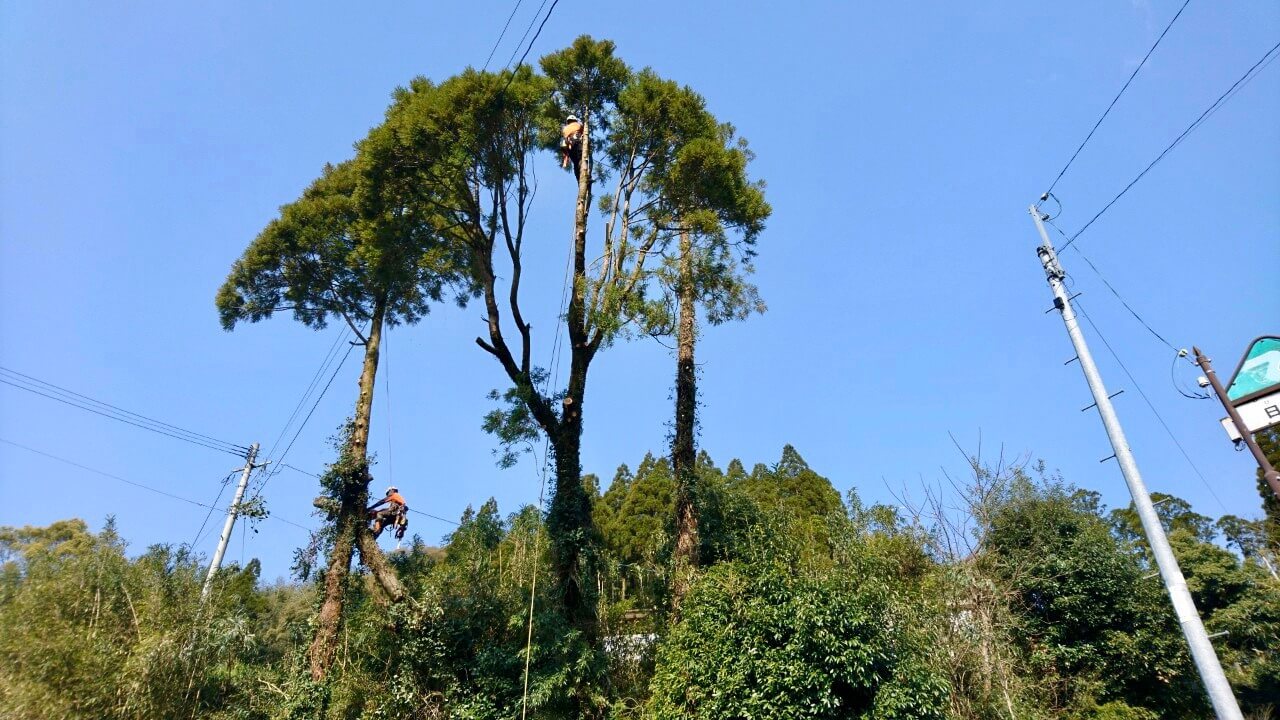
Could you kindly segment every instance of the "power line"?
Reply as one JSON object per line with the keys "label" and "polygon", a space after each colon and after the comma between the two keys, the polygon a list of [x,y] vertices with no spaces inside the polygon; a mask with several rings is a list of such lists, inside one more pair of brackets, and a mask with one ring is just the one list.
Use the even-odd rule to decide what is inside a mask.
{"label": "power line", "polygon": [[[333,372],[328,381],[317,397],[310,410],[300,424],[283,453],[274,461],[278,464],[282,463],[315,411],[345,363],[355,345],[351,344]],[[278,470],[267,470],[255,491],[255,498],[260,496],[267,482],[278,473]]]}
{"label": "power line", "polygon": [[537,18],[541,15],[544,7],[546,6],[547,0],[543,0],[535,12],[529,23],[504,67],[504,71],[510,68],[513,60],[515,59],[516,54],[520,51],[520,47],[524,45],[526,39],[533,28],[534,23],[537,22]]}
{"label": "power line", "polygon": [[117,414],[95,408],[81,402],[44,391],[44,388],[28,386],[0,376],[1,383],[104,417],[172,438],[210,449],[238,456],[242,456],[248,450],[240,451],[239,446],[215,444],[164,430],[154,426],[135,421]]}
{"label": "power line", "polygon": [[[534,43],[535,43],[559,1],[560,0],[553,0],[550,7],[547,12],[533,37],[529,42],[520,60],[516,65],[515,70],[512,71],[502,91],[499,95],[504,95],[514,80],[516,73],[523,64]],[[546,0],[543,0],[543,5],[545,5]],[[536,22],[537,15],[533,18]],[[515,50],[519,51],[519,45]],[[541,5],[538,11],[541,12]],[[531,22],[530,28],[533,26]],[[514,58],[514,52],[512,57]]]}
{"label": "power line", "polygon": [[553,0],[547,12],[533,37],[530,41],[523,54],[519,63],[517,63],[517,68],[523,65],[525,60],[533,45],[540,35],[547,21],[548,21],[559,1],[560,0]]}
{"label": "power line", "polygon": [[[192,505],[224,512],[229,508],[221,508],[175,494],[104,471],[49,453],[0,437],[0,441],[7,444],[50,459],[96,474]],[[311,532],[310,528],[304,526],[275,515],[268,515],[268,518]]]}
{"label": "power line", "polygon": [[219,502],[229,483],[229,481],[234,475],[236,471],[232,470],[221,480],[218,493],[213,502],[196,533],[191,543],[187,546],[194,549],[201,540],[205,529],[214,511],[215,507]]}
{"label": "power line", "polygon": [[[1083,252],[1077,245],[1074,250],[1088,265],[1108,289],[1134,318],[1152,335],[1175,353],[1179,350],[1168,341],[1137,313],[1106,278],[1097,267]],[[1063,237],[1068,237],[1051,219],[1046,221],[1050,225]]]}
{"label": "power line", "polygon": [[511,22],[522,3],[524,0],[517,0],[514,7],[502,29],[482,68],[482,72],[487,71],[488,64],[492,60],[493,56],[500,44]]}
{"label": "power line", "polygon": [[351,335],[351,331],[348,327],[344,326],[335,338],[320,365],[317,369],[288,419],[275,439],[269,446],[270,450],[266,453],[266,457],[270,457],[272,452],[276,449],[300,414],[307,401],[316,389],[324,373],[336,358],[338,349],[342,341]]}
{"label": "power line", "polygon": [[[408,507],[408,511],[426,516],[436,520],[451,524],[455,526],[461,524],[456,521],[445,518]],[[289,464],[281,463],[281,467],[287,468],[299,473],[318,479],[322,479],[320,475],[301,469]]]}
{"label": "power line", "polygon": [[1209,493],[1219,505],[1223,512],[1227,512],[1226,506],[1217,495],[1205,477],[1144,391],[1134,376],[1128,369],[1077,298],[1075,304],[1114,359],[1125,374],[1184,458]]}
{"label": "power line", "polygon": [[1052,192],[1057,183],[1069,168],[1124,93],[1155,50],[1188,5],[1191,0],[1186,0],[1159,36],[1100,117],[1051,184],[1049,188],[1045,193],[1046,197]]}
{"label": "power line", "polygon": [[1170,380],[1176,391],[1185,398],[1190,399],[1207,400],[1212,398],[1208,393],[1189,393],[1184,390],[1182,386],[1178,384],[1176,373],[1177,360],[1181,357],[1185,357],[1185,350],[1179,350],[1174,356],[1170,366]]}
{"label": "power line", "polygon": [[0,372],[20,378],[19,382],[35,386],[43,390],[51,391],[68,398],[75,398],[76,402],[87,402],[133,418],[138,421],[146,423],[202,441],[225,446],[247,452],[247,447],[183,428],[148,416],[125,409],[13,369],[0,366]]}
{"label": "power line", "polygon": [[1280,48],[1280,42],[1273,46],[1252,66],[1223,93],[1193,122],[1166,147],[1160,154],[1072,236],[1059,252],[1069,246],[1149,172],[1157,164],[1192,132],[1196,129],[1213,113],[1233,96],[1236,90],[1249,81],[1265,65],[1269,65],[1275,54]]}

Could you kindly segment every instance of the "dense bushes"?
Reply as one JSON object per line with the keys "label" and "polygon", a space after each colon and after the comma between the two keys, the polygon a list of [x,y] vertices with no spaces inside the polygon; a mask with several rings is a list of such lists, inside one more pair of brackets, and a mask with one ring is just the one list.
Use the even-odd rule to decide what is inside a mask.
{"label": "dense bushes", "polygon": [[[591,483],[605,548],[595,580],[601,597],[600,647],[592,647],[556,608],[543,520],[533,507],[502,517],[493,501],[466,515],[441,549],[416,542],[392,558],[410,599],[390,604],[367,574],[355,573],[346,582],[347,608],[335,669],[322,685],[312,682],[304,656],[321,578],[298,584],[261,586],[255,562],[221,572],[209,605],[200,607],[201,566],[183,550],[158,545],[131,557],[110,523],[95,535],[78,519],[42,528],[0,529],[0,714],[5,720],[200,717],[227,719],[519,718],[525,705],[525,647],[529,644],[528,716],[539,718],[901,718],[1119,720],[1204,717],[1207,705],[1149,558],[1124,509],[1108,514],[1093,494],[1075,491],[1053,479],[1032,481],[1020,469],[992,472],[977,467],[966,509],[865,507],[853,493],[844,500],[790,448],[779,464],[747,471],[735,460],[722,472],[704,454],[698,464],[705,567],[675,617],[668,610],[671,492],[666,460],[645,459],[634,474],[622,470],[602,497]],[[1215,544],[1215,525],[1173,497],[1160,506],[1185,574],[1211,630],[1230,632],[1215,643],[1246,712],[1264,718],[1280,687],[1280,585],[1259,559],[1245,559]]]}

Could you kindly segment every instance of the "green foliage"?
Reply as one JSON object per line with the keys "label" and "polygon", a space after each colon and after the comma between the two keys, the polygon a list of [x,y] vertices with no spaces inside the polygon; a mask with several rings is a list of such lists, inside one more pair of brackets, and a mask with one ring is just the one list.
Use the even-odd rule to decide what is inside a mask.
{"label": "green foliage", "polygon": [[81,520],[67,520],[42,528],[0,528],[0,677],[0,716],[16,720],[53,718],[138,718],[211,716],[238,703],[252,690],[239,682],[248,667],[275,661],[289,644],[283,627],[298,616],[297,591],[280,589],[265,593],[257,591],[257,564],[222,570],[208,604],[201,606],[202,569],[185,550],[156,545],[130,561],[111,521],[95,536]]}
{"label": "green foliage", "polygon": [[443,249],[438,234],[431,230],[431,214],[427,209],[407,204],[394,211],[382,211],[381,204],[396,204],[391,198],[379,197],[377,204],[366,199],[370,194],[363,179],[371,160],[362,154],[353,160],[325,168],[321,176],[295,201],[282,207],[278,218],[270,222],[236,262],[215,300],[224,329],[231,330],[240,321],[258,322],[281,310],[291,310],[296,320],[319,330],[335,317],[362,324],[372,319],[376,305],[385,303],[387,324],[416,323],[443,295],[446,289],[460,281],[459,268]]}
{"label": "green foliage", "polygon": [[[626,486],[626,493],[609,523],[601,526],[607,548],[621,563],[636,565],[647,561],[651,563],[662,551],[667,541],[673,508],[675,486],[669,461],[664,457],[655,460],[652,455],[646,455],[638,467],[635,477]],[[607,503],[615,498],[606,498]]]}
{"label": "green foliage", "polygon": [[855,563],[819,574],[797,573],[795,567],[776,561],[759,564],[724,563],[710,569],[695,585],[682,606],[682,617],[660,649],[652,687],[651,711],[654,718],[794,718],[945,718],[949,687],[935,666],[915,608],[882,577],[866,574],[867,565]]}
{"label": "green foliage", "polygon": [[1162,716],[1186,716],[1204,711],[1207,705],[1160,584],[1144,576],[1144,567],[1086,502],[1059,485],[1036,488],[1023,483],[993,515],[987,537],[997,575],[1015,594],[1020,640],[1032,667],[1062,679],[1062,691],[1068,704],[1076,696],[1122,701],[1158,712]]}
{"label": "green foliage", "polygon": [[792,445],[785,445],[778,463],[771,467],[757,464],[748,477],[742,480],[742,491],[765,507],[780,507],[801,520],[821,518],[843,510],[842,500],[828,479],[813,471]]}
{"label": "green foliage", "polygon": [[631,71],[624,62],[615,56],[616,45],[610,40],[597,41],[585,34],[575,39],[570,47],[544,56],[540,61],[540,66],[555,89],[555,116],[557,121],[572,112],[586,119],[593,128],[607,129],[610,121],[609,112],[631,75]]}
{"label": "green foliage", "polygon": [[[1258,492],[1261,498],[1264,517],[1262,521],[1265,534],[1273,558],[1280,555],[1280,500],[1264,479],[1261,468],[1256,471],[1256,483]],[[1272,427],[1254,434],[1254,438],[1273,467],[1280,468],[1280,427]]]}

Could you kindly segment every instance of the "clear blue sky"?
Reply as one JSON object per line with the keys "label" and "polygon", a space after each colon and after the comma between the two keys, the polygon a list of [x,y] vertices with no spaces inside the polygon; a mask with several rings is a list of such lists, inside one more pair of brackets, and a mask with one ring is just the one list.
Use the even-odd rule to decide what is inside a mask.
{"label": "clear blue sky", "polygon": [[[967,448],[1030,454],[1117,506],[1128,498],[1095,413],[1080,411],[1090,400],[1057,315],[1033,250],[1038,241],[1025,208],[1042,192],[1178,7],[1178,2],[990,3],[655,3],[622,15],[617,5],[562,0],[529,57],[561,48],[582,32],[615,40],[623,59],[691,85],[751,142],[775,212],[761,243],[757,280],[771,310],[747,322],[708,330],[702,343],[702,445],[717,461],[774,462],[787,442],[837,485],[877,502],[964,468],[948,432]],[[246,243],[329,162],[339,161],[381,117],[393,88],[419,74],[438,79],[485,60],[513,3],[397,3],[373,9],[336,3],[10,3],[0,5],[0,364],[154,417],[238,443],[272,443],[339,330],[307,331],[285,316],[225,334],[216,321],[213,294]],[[1179,346],[1202,345],[1227,372],[1253,336],[1280,330],[1280,70],[1272,66],[1211,118],[1084,235],[1078,244],[1153,327]],[[390,333],[391,419],[382,395],[374,417],[377,486],[393,476],[414,507],[450,518],[494,495],[505,513],[537,498],[539,477],[531,463],[498,471],[480,425],[488,389],[504,385],[498,366],[472,343],[481,311],[442,308],[418,326]],[[1057,189],[1068,233],[1082,224],[1280,37],[1280,7],[1274,3],[1194,1]],[[1217,423],[1222,409],[1178,397],[1170,384],[1170,351],[1144,331],[1070,250],[1063,258],[1086,307],[1211,483],[1217,501],[1189,467],[1096,336],[1089,333],[1121,415],[1150,487],[1189,498],[1205,514],[1259,514],[1250,456],[1234,452]],[[235,460],[0,386],[0,437],[208,503]],[[76,515],[98,527],[112,513],[134,547],[191,540],[206,511],[0,443],[0,525],[41,524]],[[586,396],[585,470],[603,475],[665,447],[674,361],[665,347],[648,342],[617,346],[598,357]],[[548,355],[572,210],[572,184],[542,158],[527,293],[540,356]],[[317,471],[332,454],[324,440],[353,406],[358,368],[351,360],[289,455],[288,463]],[[267,579],[283,574],[304,532],[270,520],[228,557],[262,557]],[[268,506],[281,517],[307,524],[315,480],[286,470],[267,485]],[[537,5],[525,0],[493,64],[506,64]],[[449,526],[415,515],[413,530],[436,542]]]}

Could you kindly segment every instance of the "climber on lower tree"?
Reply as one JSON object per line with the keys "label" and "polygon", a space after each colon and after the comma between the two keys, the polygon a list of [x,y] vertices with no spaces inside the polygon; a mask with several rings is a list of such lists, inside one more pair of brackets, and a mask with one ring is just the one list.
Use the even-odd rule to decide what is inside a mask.
{"label": "climber on lower tree", "polygon": [[386,495],[367,509],[368,515],[372,522],[372,529],[375,539],[380,536],[383,529],[389,525],[395,525],[395,536],[397,540],[402,539],[408,525],[407,513],[408,509],[407,503],[396,486],[389,486],[386,491]]}
{"label": "climber on lower tree", "polygon": [[562,158],[562,168],[567,168],[572,164],[575,177],[579,177],[579,164],[581,159],[584,125],[575,115],[569,114],[566,119],[562,128],[562,139],[560,147]]}

